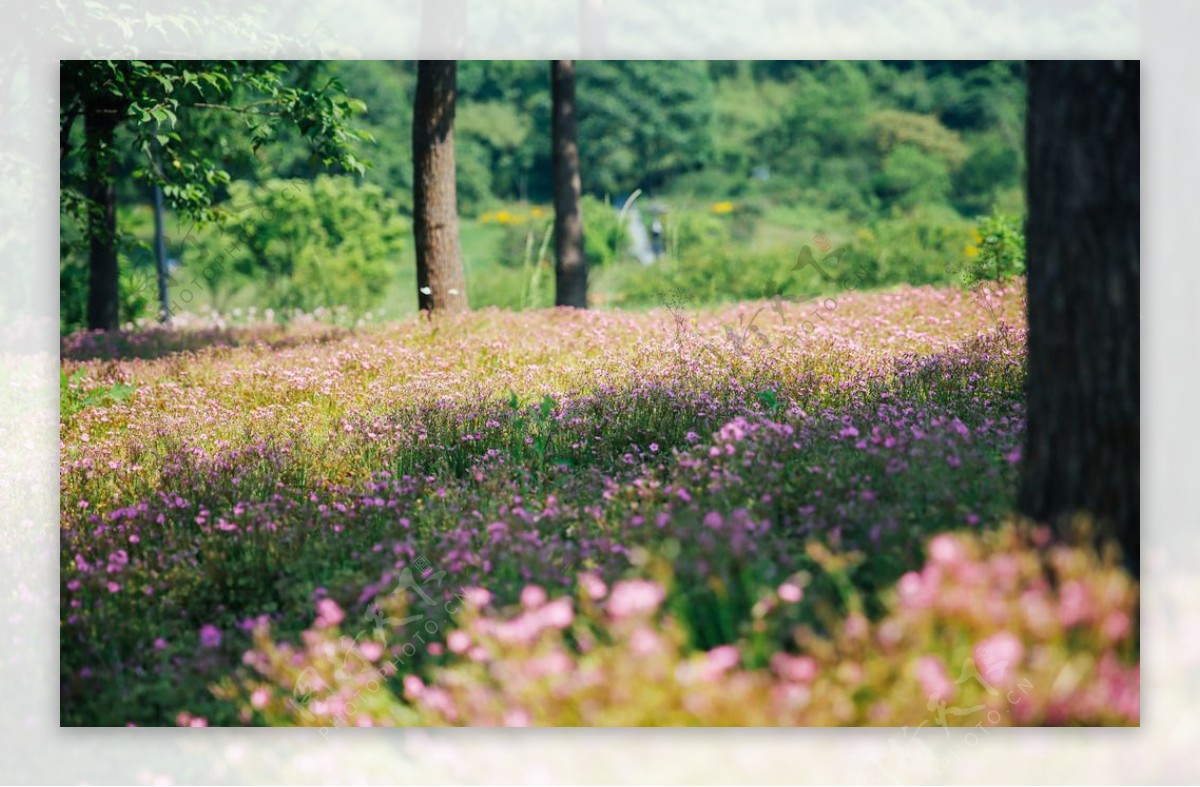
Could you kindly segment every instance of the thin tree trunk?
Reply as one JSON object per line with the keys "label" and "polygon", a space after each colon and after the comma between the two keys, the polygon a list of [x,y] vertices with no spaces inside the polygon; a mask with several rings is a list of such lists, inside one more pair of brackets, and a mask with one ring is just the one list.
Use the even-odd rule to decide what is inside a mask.
{"label": "thin tree trunk", "polygon": [[85,109],[85,148],[87,179],[89,254],[89,286],[87,308],[87,325],[90,330],[116,330],[119,326],[119,277],[116,238],[116,199],[113,166],[113,140],[118,117],[110,108],[102,106],[90,106]]}
{"label": "thin tree trunk", "polygon": [[153,188],[154,202],[154,225],[155,253],[158,293],[160,306],[159,313],[159,321],[166,324],[170,318],[170,308],[168,292],[168,269],[167,252],[165,236],[165,211],[162,187],[156,184]]}
{"label": "thin tree trunk", "polygon": [[1029,63],[1027,133],[1028,179],[1028,430],[1019,505],[1025,514],[1056,527],[1066,537],[1072,514],[1087,513],[1098,523],[1098,535],[1118,542],[1127,566],[1137,575],[1140,555],[1139,224],[1140,83],[1138,62],[1084,61],[1037,61]]}
{"label": "thin tree trunk", "polygon": [[587,267],[583,244],[583,223],[581,207],[581,182],[577,136],[577,121],[575,95],[575,66],[572,60],[557,60],[551,64],[552,90],[552,132],[555,217],[556,281],[556,305],[587,308]]}
{"label": "thin tree trunk", "polygon": [[456,199],[456,174],[453,131],[456,91],[456,61],[424,61],[419,61],[413,121],[413,214],[419,308],[424,311],[467,311],[468,303],[459,241]]}

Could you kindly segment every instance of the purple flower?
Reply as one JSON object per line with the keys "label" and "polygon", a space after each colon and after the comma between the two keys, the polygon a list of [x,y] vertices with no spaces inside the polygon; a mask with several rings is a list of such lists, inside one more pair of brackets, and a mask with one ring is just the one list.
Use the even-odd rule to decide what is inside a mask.
{"label": "purple flower", "polygon": [[208,648],[215,648],[220,645],[222,638],[222,633],[217,627],[211,624],[205,624],[200,630],[200,642],[203,647]]}

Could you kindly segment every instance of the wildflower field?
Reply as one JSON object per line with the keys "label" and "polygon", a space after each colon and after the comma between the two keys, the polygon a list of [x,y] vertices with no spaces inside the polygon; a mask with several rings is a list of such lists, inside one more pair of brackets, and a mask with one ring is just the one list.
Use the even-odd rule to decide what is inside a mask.
{"label": "wildflower field", "polygon": [[808,303],[756,302],[703,312],[485,311],[348,330],[317,325],[71,335],[63,340],[61,442],[61,723],[65,725],[1111,725],[1139,723],[1138,588],[1112,556],[1049,543],[1046,529],[1012,518],[1025,424],[1023,284],[1019,279],[974,290],[905,287]]}

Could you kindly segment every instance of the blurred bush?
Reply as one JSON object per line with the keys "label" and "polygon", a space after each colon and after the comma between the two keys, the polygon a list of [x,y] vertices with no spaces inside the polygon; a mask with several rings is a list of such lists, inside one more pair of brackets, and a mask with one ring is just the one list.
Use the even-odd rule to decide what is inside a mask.
{"label": "blurred bush", "polygon": [[[848,576],[858,558],[811,545],[808,552],[846,597],[844,614],[805,597],[815,592],[806,575],[798,575],[756,601],[747,622],[747,638],[707,650],[691,648],[666,563],[648,565],[651,576],[607,584],[594,574],[581,575],[576,596],[552,598],[541,586],[526,586],[518,609],[493,609],[490,592],[475,587],[457,594],[457,628],[425,644],[435,666],[419,675],[408,667],[413,630],[406,630],[407,594],[388,596],[376,617],[398,625],[350,638],[339,631],[346,614],[330,599],[319,601],[316,626],[303,633],[301,646],[274,642],[265,616],[244,661],[252,670],[217,687],[217,696],[238,703],[243,722],[307,726],[507,725],[512,726],[792,726],[953,726],[1136,725],[1140,722],[1137,587],[1112,556],[1050,542],[1048,530],[1011,525],[988,535],[941,534],[930,540],[924,569],[904,575],[886,597],[883,617],[869,620]],[[784,623],[791,607],[814,603],[829,617],[824,633]]]}
{"label": "blurred bush", "polygon": [[989,216],[981,219],[970,242],[963,250],[963,257],[950,268],[962,285],[973,288],[984,281],[1000,281],[1025,274],[1025,239],[1022,219],[1016,216],[994,212]]}
{"label": "blurred bush", "polygon": [[259,186],[240,181],[232,184],[224,222],[201,231],[197,242],[182,249],[184,272],[176,277],[181,284],[172,299],[182,299],[190,282],[205,288],[217,306],[228,302],[231,293],[249,284],[254,288],[257,305],[277,310],[346,307],[358,313],[380,304],[391,282],[399,274],[401,254],[409,240],[409,222],[401,217],[398,204],[385,196],[380,188],[369,184],[360,185],[351,177],[320,176],[314,180],[270,180]]}

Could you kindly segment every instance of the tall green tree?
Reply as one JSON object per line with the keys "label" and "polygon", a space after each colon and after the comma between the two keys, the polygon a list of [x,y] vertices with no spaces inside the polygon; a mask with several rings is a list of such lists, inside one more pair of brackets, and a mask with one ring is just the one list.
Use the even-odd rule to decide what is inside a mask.
{"label": "tall green tree", "polygon": [[417,271],[418,305],[421,310],[455,312],[468,310],[468,303],[458,229],[454,128],[456,93],[456,60],[423,60],[418,62],[418,70],[413,121],[413,223]]}
{"label": "tall green tree", "polygon": [[[60,67],[60,169],[64,174],[60,192],[64,211],[82,224],[89,246],[89,291],[87,315],[88,328],[110,330],[119,325],[116,204],[118,132],[126,130],[131,148],[142,161],[129,175],[144,184],[160,186],[169,205],[199,222],[216,218],[214,204],[219,191],[231,181],[224,162],[203,139],[185,138],[176,129],[181,113],[222,112],[238,117],[248,130],[252,150],[273,141],[281,125],[294,126],[308,143],[312,162],[361,174],[366,167],[353,153],[354,142],[367,136],[351,127],[351,118],[365,106],[347,95],[338,80],[320,78],[320,69],[274,61],[97,61],[63,61]],[[73,127],[81,120],[85,129],[81,151],[73,143]],[[73,158],[83,158],[82,178],[71,178]]]}
{"label": "tall green tree", "polygon": [[1034,61],[1029,64],[1027,130],[1028,182],[1027,276],[1028,296],[1028,427],[1019,507],[1030,517],[1050,523],[1066,536],[1074,514],[1089,514],[1099,528],[1095,535],[1118,542],[1128,568],[1138,574],[1140,533],[1140,299],[1139,220],[1140,94],[1139,63],[1126,61]]}
{"label": "tall green tree", "polygon": [[702,61],[582,61],[578,66],[581,165],[588,174],[588,191],[601,196],[628,193],[639,187],[652,190],[663,187],[671,178],[700,168],[711,159],[713,148],[714,99],[712,82]]}
{"label": "tall green tree", "polygon": [[551,62],[553,163],[555,222],[556,277],[556,305],[587,308],[587,260],[584,252],[583,221],[581,204],[582,184],[580,171],[575,92],[575,65],[573,60],[557,60]]}

